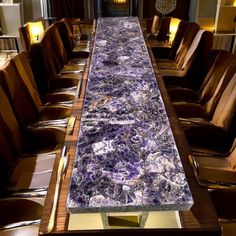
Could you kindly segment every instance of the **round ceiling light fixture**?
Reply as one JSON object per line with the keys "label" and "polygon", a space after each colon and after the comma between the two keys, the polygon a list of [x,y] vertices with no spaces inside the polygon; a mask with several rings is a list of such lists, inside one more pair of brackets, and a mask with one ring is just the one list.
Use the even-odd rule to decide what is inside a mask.
{"label": "round ceiling light fixture", "polygon": [[158,12],[163,15],[169,14],[171,12],[176,8],[177,0],[156,0],[155,7]]}

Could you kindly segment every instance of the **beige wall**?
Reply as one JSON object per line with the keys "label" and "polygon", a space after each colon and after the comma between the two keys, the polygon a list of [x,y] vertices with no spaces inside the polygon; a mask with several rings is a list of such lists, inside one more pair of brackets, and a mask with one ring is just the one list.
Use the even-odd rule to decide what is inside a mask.
{"label": "beige wall", "polygon": [[41,13],[40,0],[14,0],[14,2],[18,1],[23,3],[23,7],[24,23],[25,23],[34,19],[41,17]]}

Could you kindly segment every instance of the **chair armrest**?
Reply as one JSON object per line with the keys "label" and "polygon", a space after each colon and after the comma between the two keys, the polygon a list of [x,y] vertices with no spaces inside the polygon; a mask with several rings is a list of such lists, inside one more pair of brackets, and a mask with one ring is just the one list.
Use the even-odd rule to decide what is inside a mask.
{"label": "chair armrest", "polygon": [[28,189],[20,190],[12,192],[7,192],[4,196],[4,197],[11,198],[22,198],[39,197],[45,197],[47,193],[47,188],[40,188],[38,189]]}
{"label": "chair armrest", "polygon": [[36,219],[38,220],[34,220],[22,221],[13,223],[3,226],[0,227],[0,231],[3,230],[15,229],[16,228],[28,226],[33,225],[39,225],[41,221],[40,219]]}
{"label": "chair armrest", "polygon": [[207,120],[200,118],[186,118],[180,117],[178,118],[181,124],[181,125],[186,126],[211,126],[211,122],[210,124]]}
{"label": "chair armrest", "polygon": [[183,126],[185,134],[189,143],[191,147],[202,148],[206,148],[216,152],[224,153],[228,152],[229,149],[232,145],[232,139],[230,135],[224,128],[216,126],[212,124],[205,120],[200,120],[198,121],[194,119],[193,121],[191,118],[191,123],[181,123]]}
{"label": "chair armrest", "polygon": [[235,184],[224,182],[213,181],[202,179],[199,176],[199,167],[198,163],[197,163],[192,155],[189,155],[188,157],[194,173],[196,181],[197,181],[200,186],[206,187],[210,189],[219,190],[231,190],[236,191],[236,184]]}

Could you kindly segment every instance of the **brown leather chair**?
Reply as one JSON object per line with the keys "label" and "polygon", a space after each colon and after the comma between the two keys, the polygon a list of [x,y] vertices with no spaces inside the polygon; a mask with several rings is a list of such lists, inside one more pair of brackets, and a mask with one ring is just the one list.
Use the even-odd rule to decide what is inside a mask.
{"label": "brown leather chair", "polygon": [[46,31],[45,34],[49,39],[56,55],[55,60],[60,69],[60,73],[83,73],[87,59],[83,59],[79,58],[77,59],[69,60],[64,46],[57,28],[53,23]]}
{"label": "brown leather chair", "polygon": [[[191,87],[197,87],[201,83],[206,70],[207,59],[212,47],[213,37],[213,33],[199,29],[199,25],[195,23],[189,23],[186,29],[184,36],[180,45],[178,49],[174,60],[160,60],[162,59],[157,60],[157,64],[160,70],[161,75],[162,75],[166,85],[169,86],[174,84],[175,85],[178,80],[182,82],[189,83]],[[188,81],[188,78],[191,78],[191,76],[196,76],[197,74],[198,80],[196,81]],[[194,82],[193,86],[190,82]]]}
{"label": "brown leather chair", "polygon": [[232,53],[226,52],[222,52],[219,56],[215,63],[212,67],[205,79],[204,83],[198,92],[188,89],[179,89],[172,90],[172,97],[174,93],[175,98],[182,98],[182,101],[176,102],[173,103],[175,109],[178,116],[184,118],[195,117],[210,118],[212,115],[219,99],[223,92],[225,88],[236,72],[236,59]]}
{"label": "brown leather chair", "polygon": [[[24,25],[20,27],[18,29],[22,45],[24,51],[26,51],[29,55],[30,46],[33,42],[34,41],[33,37],[37,37],[37,41],[41,41],[40,40],[44,33],[44,24],[43,19],[39,19],[36,21],[32,22],[28,22]],[[38,36],[34,36],[32,30],[33,25],[34,25],[38,28],[37,30]]]}
{"label": "brown leather chair", "polygon": [[174,60],[169,60],[157,59],[156,61],[159,68],[161,70],[175,69],[181,66],[181,63],[183,63],[183,61],[196,35],[199,31],[200,30],[200,26],[196,23],[189,23],[186,28],[182,39],[178,49],[177,51],[176,58],[175,56]]}
{"label": "brown leather chair", "polygon": [[[35,153],[39,153],[39,151],[34,151],[38,149],[47,150],[55,150],[55,148],[60,147],[64,142],[65,134],[65,130],[59,127],[51,126],[46,126],[42,128],[41,127],[37,128],[28,128],[19,120],[17,120],[15,113],[7,96],[1,87],[2,92],[1,93],[1,111],[0,109],[1,122],[7,131],[10,132],[9,137],[14,145],[20,149],[25,150],[24,153],[30,152],[31,149]],[[20,96],[16,98],[20,100]]]}
{"label": "brown leather chair", "polygon": [[15,113],[18,120],[22,126],[26,126],[34,124],[40,121],[41,126],[42,125],[42,121],[46,121],[44,123],[48,125],[50,124],[56,126],[59,122],[54,120],[59,119],[66,119],[66,121],[62,120],[60,125],[64,125],[66,128],[67,121],[71,113],[71,108],[63,106],[59,106],[47,107],[41,104],[36,92],[33,88],[29,89],[30,83],[26,84],[24,80],[20,76],[12,60],[10,60],[6,66],[1,70],[2,77],[0,83],[8,97],[12,107],[13,107]]}
{"label": "brown leather chair", "polygon": [[89,36],[86,34],[85,34],[82,32],[81,23],[83,23],[80,18],[66,17],[65,17],[60,20],[64,22],[65,22],[65,23],[67,27],[70,32],[70,33],[73,38],[76,37],[77,34],[79,34],[80,40],[84,41],[88,41],[89,40]]}
{"label": "brown leather chair", "polygon": [[12,59],[16,67],[19,74],[25,85],[31,93],[34,98],[41,107],[44,104],[53,105],[57,104],[66,105],[72,105],[72,103],[75,97],[75,91],[67,91],[61,92],[63,91],[47,93],[44,97],[41,97],[38,91],[38,88],[36,84],[35,80],[29,61],[27,57],[27,53],[26,52],[22,52],[20,53],[14,57]]}
{"label": "brown leather chair", "polygon": [[[210,51],[209,55],[206,60],[207,60],[205,67],[204,65],[205,70],[201,70],[203,71],[201,73],[197,73],[196,76],[179,77],[173,76],[166,76],[165,79],[166,83],[166,87],[172,100],[174,101],[180,99],[181,99],[181,94],[183,94],[183,99],[185,99],[185,94],[184,90],[198,91],[202,85],[204,80],[214,64],[218,57],[223,51],[224,50],[215,50],[215,49]],[[193,86],[196,79],[198,86]],[[182,88],[183,92],[179,93],[178,94],[178,90],[181,90]],[[175,96],[174,91],[176,91],[176,95]],[[180,96],[180,98],[177,97]]]}
{"label": "brown leather chair", "polygon": [[185,129],[185,133],[190,145],[193,152],[206,152],[210,153],[213,152],[225,153],[229,150],[233,143],[235,138],[236,132],[236,128],[235,124],[236,120],[236,75],[235,73],[221,96],[213,114],[210,119],[195,119],[197,118],[180,119],[181,123]]}
{"label": "brown leather chair", "polygon": [[[56,155],[55,153],[48,153],[25,155],[22,152],[21,146],[16,147],[12,141],[8,136],[12,134],[6,130],[6,126],[4,127],[4,123],[0,121],[0,145],[0,160],[1,164],[0,169],[1,169],[0,180],[0,193],[1,197],[7,197],[12,196],[25,197],[27,192],[29,195],[28,197],[33,196],[45,196],[49,183]],[[35,194],[32,193],[35,191]],[[32,195],[30,195],[31,191]],[[38,193],[37,195],[36,190]]]}
{"label": "brown leather chair", "polygon": [[[152,48],[153,53],[155,58],[160,59],[167,59],[174,60],[176,53],[181,42],[183,38],[184,34],[185,31],[188,24],[188,23],[181,20],[180,20],[175,36],[169,48],[167,47],[161,47],[163,46]],[[169,41],[169,31],[170,23],[172,18],[170,17],[162,17],[160,24],[159,32],[157,37],[156,39],[161,42]],[[153,38],[152,34],[148,39],[152,39]],[[155,29],[158,26],[155,26],[151,27]],[[154,19],[153,21],[153,25],[155,23]]]}
{"label": "brown leather chair", "polygon": [[53,24],[57,27],[57,28],[61,37],[61,38],[69,59],[76,58],[88,58],[89,54],[89,48],[86,42],[85,44],[84,44],[80,46],[79,44],[77,48],[75,51],[75,46],[73,40],[69,31],[64,21],[58,21]]}
{"label": "brown leather chair", "polygon": [[36,43],[31,45],[30,50],[30,54],[31,64],[35,79],[38,88],[41,96],[44,97],[49,92],[54,91],[60,89],[76,89],[80,84],[81,74],[70,74],[60,75],[61,66],[57,63],[56,55],[51,44],[48,36],[45,34],[40,43]]}
{"label": "brown leather chair", "polygon": [[[1,187],[4,189],[3,194],[7,196],[8,194],[12,193],[16,194],[16,192],[23,190],[43,189],[47,189],[50,179],[52,169],[54,164],[55,154],[64,142],[64,132],[62,132],[58,129],[53,128],[37,129],[28,129],[24,127],[20,127],[13,112],[7,97],[1,87],[0,90],[0,103],[1,107],[0,116],[0,143],[1,179]],[[50,154],[42,154],[46,152],[54,152]],[[45,191],[42,192],[45,196]],[[39,155],[36,153],[42,153]],[[21,196],[20,192],[18,196]]]}
{"label": "brown leather chair", "polygon": [[223,235],[232,235],[235,231],[235,222],[236,216],[235,211],[236,203],[235,205],[236,189],[236,171],[235,167],[236,163],[236,152],[235,139],[233,144],[230,150],[226,154],[218,153],[198,153],[194,155],[190,155],[189,159],[194,171],[196,179],[199,185],[208,188],[212,201],[216,210],[217,215],[220,223],[223,229]]}
{"label": "brown leather chair", "polygon": [[216,184],[225,185],[236,184],[236,144],[235,146],[236,139],[231,148],[226,154],[222,155],[222,153],[194,153],[196,154],[190,156],[190,161],[193,167],[196,174],[196,177],[200,185],[210,186]]}
{"label": "brown leather chair", "polygon": [[[28,199],[13,199],[7,198],[9,199],[1,199],[0,202],[0,213],[1,211],[0,220],[0,234],[3,236],[26,235],[37,235],[43,207],[38,203]],[[25,222],[28,222],[27,226],[24,225]]]}

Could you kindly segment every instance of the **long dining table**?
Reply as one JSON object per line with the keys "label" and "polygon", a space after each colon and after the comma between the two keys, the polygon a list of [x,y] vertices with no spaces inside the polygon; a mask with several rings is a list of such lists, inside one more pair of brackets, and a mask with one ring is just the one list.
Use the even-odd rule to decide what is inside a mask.
{"label": "long dining table", "polygon": [[[192,169],[188,159],[190,152],[182,129],[175,114],[162,79],[154,60],[149,43],[144,39],[138,18],[134,17],[98,18],[95,36],[92,40],[91,54],[87,62],[79,96],[74,100],[73,113],[77,118],[72,134],[66,136],[65,144],[68,148],[69,162],[65,175],[61,180],[55,219],[52,231],[48,232],[48,225],[53,205],[60,155],[56,160],[46,199],[39,231],[40,235],[57,234],[77,235],[81,234],[88,235],[96,233],[109,235],[118,234],[139,234],[148,233],[152,235],[199,235],[203,233],[210,235],[221,235],[221,231],[215,211],[208,194],[207,189],[198,186]],[[165,223],[159,223],[164,218]]]}

